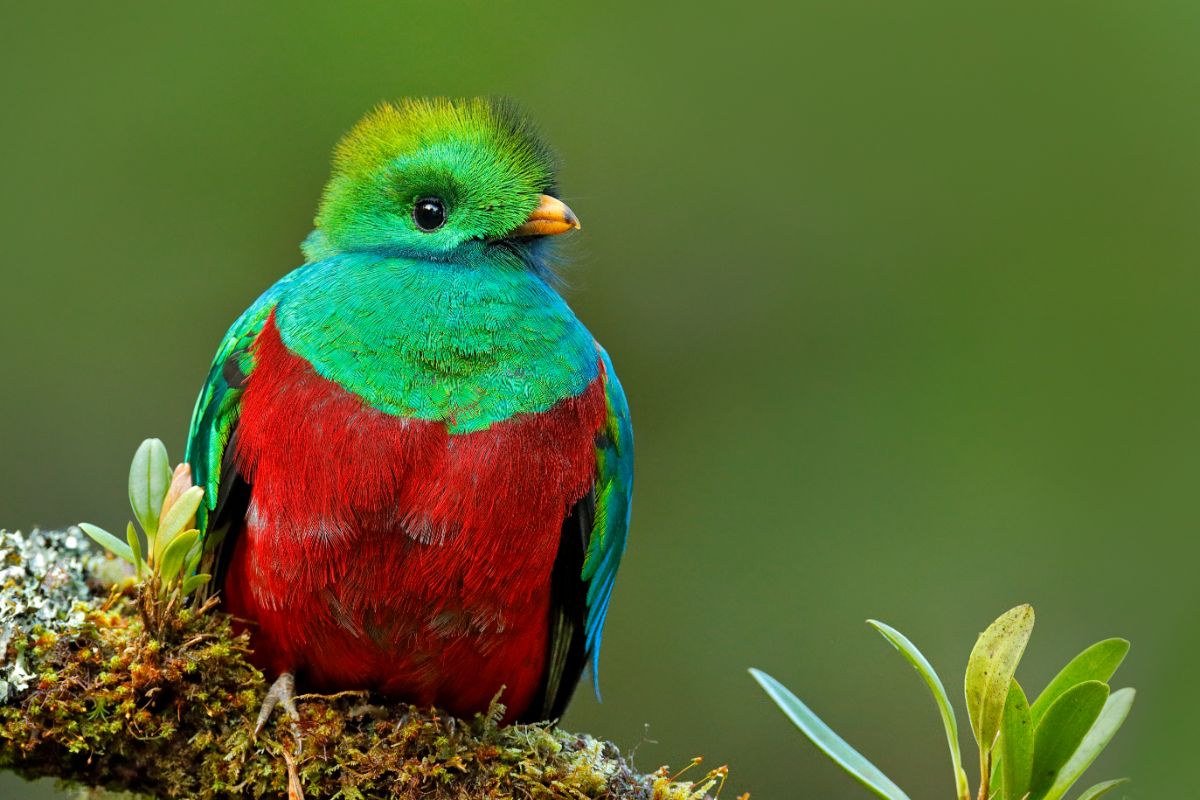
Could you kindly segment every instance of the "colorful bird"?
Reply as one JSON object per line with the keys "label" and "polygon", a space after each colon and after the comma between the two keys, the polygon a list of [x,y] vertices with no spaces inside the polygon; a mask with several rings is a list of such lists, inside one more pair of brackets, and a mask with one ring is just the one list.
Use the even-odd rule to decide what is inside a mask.
{"label": "colorful bird", "polygon": [[509,720],[550,720],[561,715],[588,660],[596,674],[604,620],[626,539],[632,490],[633,444],[627,402],[608,356],[555,290],[550,264],[553,237],[581,226],[556,193],[553,158],[527,121],[503,101],[408,100],[383,105],[365,117],[339,144],[312,232],[302,246],[307,262],[272,286],[232,325],[219,348],[193,413],[187,459],[207,496],[202,516],[224,608],[249,628],[256,662],[276,679],[263,712],[281,701],[294,719],[293,680],[315,691],[364,689],[464,716],[483,710],[502,687]]}

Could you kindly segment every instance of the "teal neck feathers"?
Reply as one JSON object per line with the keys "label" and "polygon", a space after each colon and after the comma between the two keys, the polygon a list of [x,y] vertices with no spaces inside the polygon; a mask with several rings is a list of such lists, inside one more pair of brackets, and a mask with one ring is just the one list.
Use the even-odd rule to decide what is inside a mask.
{"label": "teal neck feathers", "polygon": [[480,247],[460,254],[464,263],[421,260],[372,252],[343,253],[302,267],[293,275],[277,304],[276,321],[284,344],[311,363],[317,373],[362,398],[370,406],[396,416],[444,422],[452,433],[475,432],[517,414],[543,412],[560,400],[579,394],[596,377],[598,356],[593,339],[556,292],[520,256],[480,243]]}

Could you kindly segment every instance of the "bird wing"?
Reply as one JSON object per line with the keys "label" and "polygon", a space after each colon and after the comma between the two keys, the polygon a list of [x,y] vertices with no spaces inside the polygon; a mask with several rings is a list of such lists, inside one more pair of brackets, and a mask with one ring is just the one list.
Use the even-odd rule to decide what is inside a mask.
{"label": "bird wing", "polygon": [[[204,534],[206,546],[205,568],[221,572],[224,566],[221,556],[222,540],[228,538],[221,529],[229,522],[240,521],[248,503],[248,483],[238,470],[233,458],[235,449],[231,444],[235,439],[245,382],[254,369],[254,356],[251,347],[286,287],[297,274],[297,270],[277,282],[254,302],[229,329],[219,346],[195,406],[189,430],[186,460],[191,467],[194,483],[205,490],[204,501],[198,511],[197,525]],[[215,589],[221,585],[222,575],[216,573],[209,585]]]}
{"label": "bird wing", "polygon": [[552,577],[552,610],[548,664],[540,708],[543,719],[556,719],[563,713],[582,671],[590,657],[595,691],[599,697],[598,665],[603,626],[620,560],[625,550],[631,506],[633,474],[633,435],[627,401],[608,354],[598,346],[604,369],[604,382],[607,412],[605,422],[596,439],[596,478],[592,491],[578,502],[563,523],[562,538]]}

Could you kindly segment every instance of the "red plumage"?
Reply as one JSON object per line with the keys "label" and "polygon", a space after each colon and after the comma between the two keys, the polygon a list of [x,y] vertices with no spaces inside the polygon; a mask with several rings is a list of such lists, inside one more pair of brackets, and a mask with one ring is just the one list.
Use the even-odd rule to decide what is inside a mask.
{"label": "red plumage", "polygon": [[297,671],[305,685],[317,689],[369,688],[422,705],[436,705],[463,716],[484,708],[503,684],[509,719],[521,716],[535,700],[545,671],[552,572],[565,516],[592,488],[596,470],[595,437],[605,423],[604,367],[580,396],[564,399],[543,413],[518,415],[478,432],[450,435],[444,422],[400,418],[367,406],[362,399],[315,373],[310,364],[284,346],[272,317],[254,343],[255,367],[245,386],[233,455],[238,469],[248,478],[252,491],[245,529],[235,542],[224,586],[225,607],[249,627],[259,665],[270,672]]}

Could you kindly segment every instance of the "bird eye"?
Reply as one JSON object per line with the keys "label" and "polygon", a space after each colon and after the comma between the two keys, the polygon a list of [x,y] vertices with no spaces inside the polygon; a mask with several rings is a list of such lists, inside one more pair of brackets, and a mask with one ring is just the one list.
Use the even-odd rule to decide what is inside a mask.
{"label": "bird eye", "polygon": [[442,200],[434,197],[418,199],[413,210],[413,218],[417,227],[424,232],[431,232],[441,227],[446,222],[446,213],[445,206]]}

